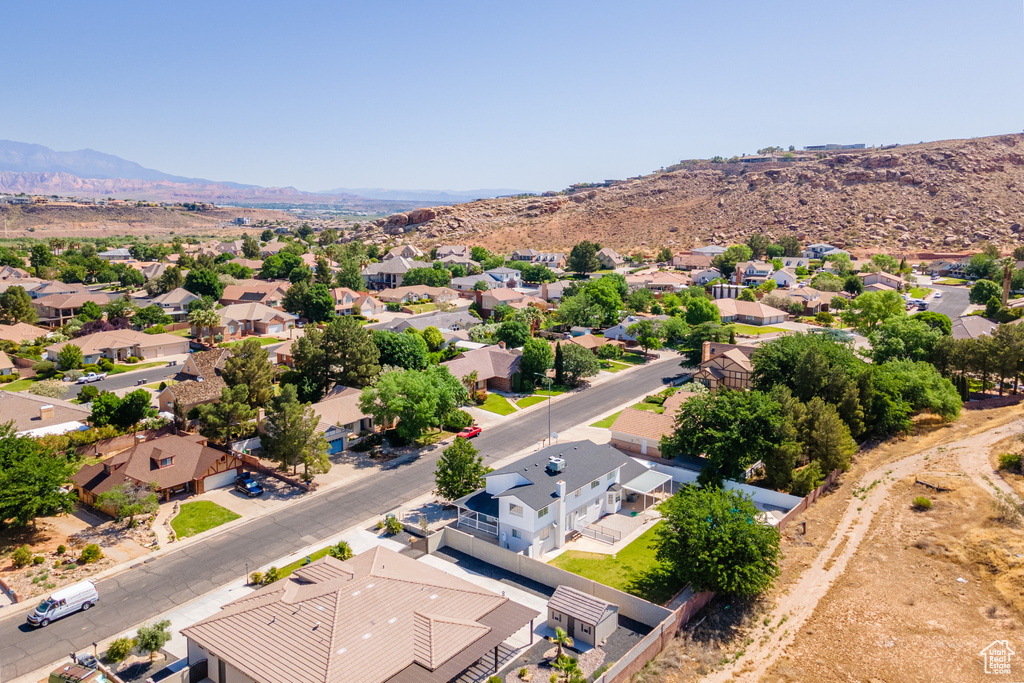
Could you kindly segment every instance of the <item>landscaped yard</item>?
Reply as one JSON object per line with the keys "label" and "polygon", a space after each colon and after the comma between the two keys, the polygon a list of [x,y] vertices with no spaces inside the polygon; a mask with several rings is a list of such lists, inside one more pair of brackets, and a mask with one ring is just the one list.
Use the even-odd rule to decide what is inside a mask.
{"label": "landscaped yard", "polygon": [[632,408],[642,410],[654,412],[660,414],[664,412],[664,406],[651,403],[644,402],[640,402],[632,406]]}
{"label": "landscaped yard", "polygon": [[618,411],[609,416],[590,425],[591,427],[604,428],[609,428],[615,421],[618,417],[622,411]]}
{"label": "landscaped yard", "polygon": [[733,324],[732,326],[737,334],[758,335],[786,332],[786,329],[770,326],[757,326],[742,324]]}
{"label": "landscaped yard", "polygon": [[933,290],[929,288],[923,287],[914,287],[909,290],[910,296],[914,298],[922,299],[932,292]]}
{"label": "landscaped yard", "polygon": [[615,555],[608,555],[567,550],[549,563],[554,566],[634,595],[657,604],[663,604],[672,598],[683,586],[655,557],[654,541],[660,521]]}
{"label": "landscaped yard", "polygon": [[230,342],[223,343],[222,347],[229,348],[240,345],[248,339],[253,338],[257,339],[262,347],[263,346],[278,343],[286,341],[283,339],[272,337],[247,337],[247,338]]}
{"label": "landscaped yard", "polygon": [[177,330],[167,333],[169,334],[182,337],[191,337],[191,328],[185,328],[183,329]]}
{"label": "landscaped yard", "polygon": [[516,405],[521,408],[525,408],[542,402],[547,400],[547,396],[532,395],[516,401]]}
{"label": "landscaped yard", "polygon": [[483,404],[477,406],[482,409],[501,415],[508,415],[516,411],[515,407],[503,396],[491,392],[487,397]]}
{"label": "landscaped yard", "polygon": [[436,303],[427,303],[423,304],[411,304],[404,306],[416,314],[424,313],[437,309],[438,307]]}
{"label": "landscaped yard", "polygon": [[622,357],[615,362],[624,363],[634,365],[644,364],[647,361],[641,352],[630,352],[624,353]]}
{"label": "landscaped yard", "polygon": [[[288,576],[297,569],[307,564],[305,556],[302,558],[279,569],[278,574],[279,580]],[[324,557],[328,554],[331,545],[311,553],[308,557],[311,563]]]}
{"label": "landscaped yard", "polygon": [[149,362],[144,362],[133,364],[116,364],[109,374],[120,374],[120,373],[150,368],[167,365],[167,361],[153,361]]}
{"label": "landscaped yard", "polygon": [[941,278],[933,281],[933,283],[937,284],[948,285],[962,285],[967,283],[967,280],[963,279],[953,278]]}
{"label": "landscaped yard", "polygon": [[0,389],[15,392],[27,390],[33,384],[37,381],[35,378],[28,378],[24,379],[19,379],[9,383],[0,386]]}
{"label": "landscaped yard", "polygon": [[196,535],[231,521],[241,516],[210,501],[193,501],[181,505],[179,513],[170,523],[177,537],[182,538]]}
{"label": "landscaped yard", "polygon": [[616,373],[629,368],[628,364],[620,362],[608,360],[601,360],[600,365],[601,369],[608,372]]}

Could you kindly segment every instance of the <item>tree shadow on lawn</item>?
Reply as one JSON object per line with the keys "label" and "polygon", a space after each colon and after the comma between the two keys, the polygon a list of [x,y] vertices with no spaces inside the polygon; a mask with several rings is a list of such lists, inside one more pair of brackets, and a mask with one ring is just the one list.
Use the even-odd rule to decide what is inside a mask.
{"label": "tree shadow on lawn", "polygon": [[[655,604],[663,605],[673,598],[685,585],[664,565],[656,565],[638,573],[629,580],[626,589],[629,593]],[[632,568],[627,565],[623,566],[627,571]]]}

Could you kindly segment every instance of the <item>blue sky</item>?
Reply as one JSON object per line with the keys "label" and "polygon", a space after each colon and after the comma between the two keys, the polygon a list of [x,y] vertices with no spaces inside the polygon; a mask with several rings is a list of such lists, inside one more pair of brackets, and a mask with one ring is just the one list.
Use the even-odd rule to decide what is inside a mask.
{"label": "blue sky", "polygon": [[1024,109],[1024,9],[1020,0],[952,1],[900,1],[556,2],[279,2],[6,2],[0,60],[6,67],[0,98],[0,137],[67,150],[91,147],[173,174],[317,190],[337,187],[562,189],[570,183],[643,174],[685,158],[750,153],[762,146],[857,142],[881,144],[1021,132]]}

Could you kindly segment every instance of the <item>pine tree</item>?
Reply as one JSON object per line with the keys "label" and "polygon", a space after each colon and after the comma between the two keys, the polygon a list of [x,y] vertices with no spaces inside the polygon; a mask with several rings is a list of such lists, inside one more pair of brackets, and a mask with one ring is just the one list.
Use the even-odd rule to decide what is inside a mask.
{"label": "pine tree", "polygon": [[300,462],[304,465],[304,478],[309,479],[313,474],[329,471],[331,464],[327,456],[326,440],[316,429],[320,419],[309,404],[299,403],[295,385],[284,385],[281,394],[270,401],[264,425],[264,433],[261,437],[261,444],[269,459],[277,461],[284,470],[291,466],[294,475]]}
{"label": "pine tree", "polygon": [[554,357],[555,383],[559,385],[564,385],[564,363],[560,341],[556,345]]}
{"label": "pine tree", "polygon": [[227,385],[231,387],[246,385],[249,393],[248,400],[251,407],[263,407],[274,394],[275,367],[269,362],[269,353],[257,338],[249,338],[233,350],[231,357],[227,360],[222,375]]}

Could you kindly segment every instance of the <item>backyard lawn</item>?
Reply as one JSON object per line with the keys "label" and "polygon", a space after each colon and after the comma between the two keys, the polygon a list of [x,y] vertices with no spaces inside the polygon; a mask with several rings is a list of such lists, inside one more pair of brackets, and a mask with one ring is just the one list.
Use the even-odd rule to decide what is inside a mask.
{"label": "backyard lawn", "polygon": [[662,522],[658,522],[615,555],[608,555],[568,550],[551,561],[551,565],[637,596],[656,604],[663,604],[669,600],[683,587],[679,580],[672,576],[663,564],[656,560],[654,545],[656,530]]}
{"label": "backyard lawn", "polygon": [[758,335],[786,332],[786,329],[770,326],[757,326],[742,324],[731,324],[737,334]]}
{"label": "backyard lawn", "polygon": [[187,337],[191,336],[191,328],[185,328],[183,329],[177,330],[167,333],[169,334],[182,337]]}
{"label": "backyard lawn", "polygon": [[19,379],[9,383],[0,386],[0,389],[15,392],[27,390],[33,384],[37,381],[33,378],[28,378],[24,379]]}
{"label": "backyard lawn", "polygon": [[516,411],[515,407],[503,396],[491,392],[487,397],[483,404],[477,406],[482,409],[501,415],[508,415]]}
{"label": "backyard lawn", "polygon": [[273,344],[286,341],[283,339],[272,337],[247,337],[247,338],[230,342],[223,343],[222,347],[229,348],[240,345],[249,338],[257,338],[261,346]]}
{"label": "backyard lawn", "polygon": [[182,504],[178,515],[172,520],[171,525],[178,538],[193,536],[216,527],[240,517],[241,516],[210,501],[196,501]]}
{"label": "backyard lawn", "polygon": [[609,416],[590,425],[591,427],[604,428],[609,428],[615,421],[618,417],[622,411],[618,411]]}

